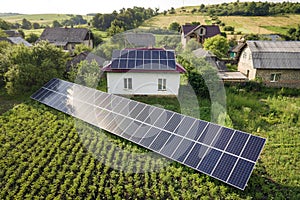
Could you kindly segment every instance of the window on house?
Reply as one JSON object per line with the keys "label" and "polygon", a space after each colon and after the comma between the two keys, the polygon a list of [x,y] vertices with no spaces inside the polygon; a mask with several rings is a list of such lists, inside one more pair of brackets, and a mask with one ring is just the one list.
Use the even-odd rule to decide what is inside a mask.
{"label": "window on house", "polygon": [[161,91],[165,91],[166,89],[166,79],[158,79],[158,90]]}
{"label": "window on house", "polygon": [[132,89],[132,78],[124,78],[124,89]]}
{"label": "window on house", "polygon": [[200,35],[204,35],[205,33],[205,28],[200,28]]}
{"label": "window on house", "polygon": [[275,74],[271,74],[270,81],[273,82],[278,82],[280,80],[281,74],[279,73]]}

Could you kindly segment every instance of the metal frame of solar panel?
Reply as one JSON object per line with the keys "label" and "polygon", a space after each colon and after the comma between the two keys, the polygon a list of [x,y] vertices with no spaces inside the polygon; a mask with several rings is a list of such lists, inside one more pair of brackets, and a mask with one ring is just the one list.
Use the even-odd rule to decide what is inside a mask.
{"label": "metal frame of solar panel", "polygon": [[122,97],[58,79],[52,79],[30,97],[31,98],[56,109],[87,122],[93,125],[117,135],[173,160],[213,177],[240,189],[244,190],[252,172],[255,164],[262,150],[266,140],[263,138],[239,131],[224,127],[167,110],[135,101]]}
{"label": "metal frame of solar panel", "polygon": [[155,70],[175,70],[176,68],[175,53],[173,50],[166,50],[146,49],[144,50],[140,49],[125,49],[123,50],[114,50],[113,52],[111,66],[112,69],[132,69]]}

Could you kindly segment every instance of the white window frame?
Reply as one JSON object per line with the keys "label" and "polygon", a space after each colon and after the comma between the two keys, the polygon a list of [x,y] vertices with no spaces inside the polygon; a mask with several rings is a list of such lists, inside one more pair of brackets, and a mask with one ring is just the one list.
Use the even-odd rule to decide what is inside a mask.
{"label": "white window frame", "polygon": [[158,91],[166,91],[166,82],[167,84],[166,78],[159,78],[158,81]]}
{"label": "white window frame", "polygon": [[280,81],[281,75],[281,73],[272,73],[270,78],[270,82],[276,82]]}
{"label": "white window frame", "polygon": [[131,90],[132,90],[132,78],[124,78],[124,83],[123,81],[124,87],[124,89]]}

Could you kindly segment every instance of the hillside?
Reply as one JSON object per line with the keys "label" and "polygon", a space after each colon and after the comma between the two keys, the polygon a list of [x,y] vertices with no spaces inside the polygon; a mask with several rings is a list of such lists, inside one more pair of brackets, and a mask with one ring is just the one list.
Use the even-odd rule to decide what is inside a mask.
{"label": "hillside", "polygon": [[[285,15],[281,16],[220,16],[217,18],[227,26],[233,26],[236,32],[242,32],[242,34],[247,34],[251,33],[258,34],[267,34],[274,33],[285,34],[288,29],[292,27],[297,27],[300,21],[300,15]],[[210,24],[214,22],[210,17],[195,13],[196,14],[188,13],[179,13],[177,14],[169,14],[165,15],[161,14],[150,19],[146,21],[142,25],[143,28],[168,28],[172,22],[177,22],[180,24],[195,22],[199,22],[202,24]]]}
{"label": "hillside", "polygon": [[[32,23],[38,23],[41,25],[48,25],[50,26],[54,20],[56,20],[60,22],[70,19],[73,15],[69,14],[18,14],[20,15],[16,15],[0,16],[0,17],[4,20],[11,23],[18,23],[22,24],[22,21],[24,18],[28,20]],[[93,17],[91,16],[82,16],[87,19],[91,19]]]}

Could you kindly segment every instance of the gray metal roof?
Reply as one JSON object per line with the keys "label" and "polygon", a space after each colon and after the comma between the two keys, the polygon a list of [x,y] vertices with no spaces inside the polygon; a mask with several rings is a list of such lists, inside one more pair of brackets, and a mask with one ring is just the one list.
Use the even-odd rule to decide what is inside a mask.
{"label": "gray metal roof", "polygon": [[88,29],[84,28],[45,28],[39,39],[40,40],[47,40],[51,43],[54,43],[58,45],[63,45],[69,43],[80,43],[88,39],[89,36],[91,40],[92,38],[93,40],[93,35]]}
{"label": "gray metal roof", "polygon": [[127,42],[133,45],[135,46],[133,47],[154,47],[156,43],[156,40],[154,35],[150,33],[126,33],[124,34]]}
{"label": "gray metal roof", "polygon": [[25,40],[21,37],[8,37],[7,39],[11,41],[11,43],[16,44],[24,44],[24,45],[29,47],[33,45],[31,44]]}
{"label": "gray metal roof", "polygon": [[254,68],[261,69],[300,69],[300,41],[247,41],[247,45],[252,53],[253,64]]}

